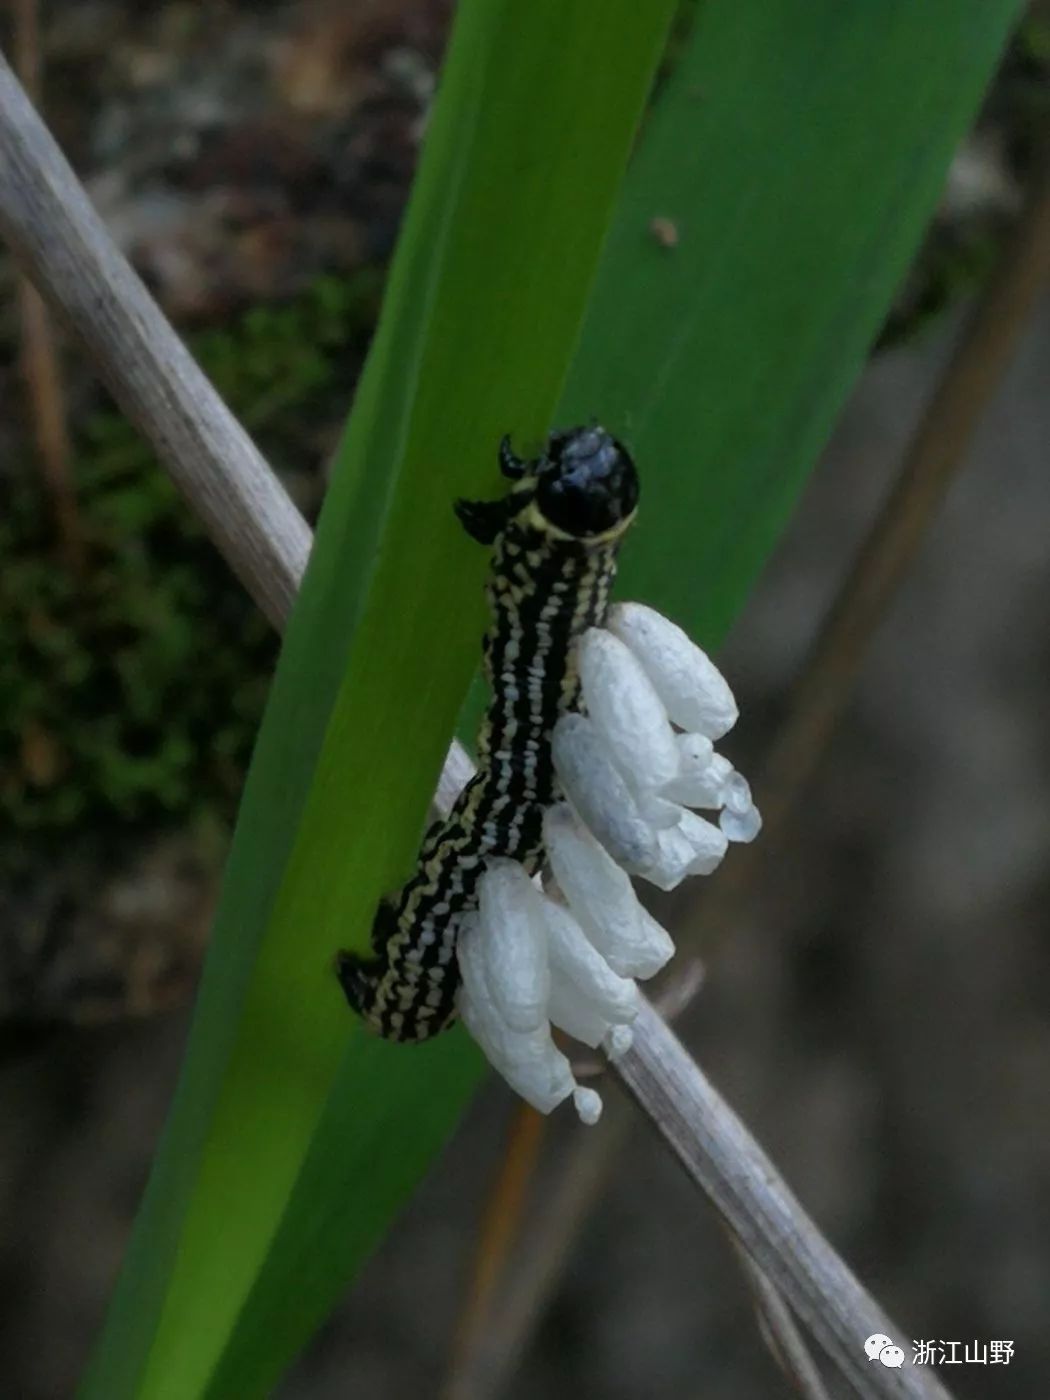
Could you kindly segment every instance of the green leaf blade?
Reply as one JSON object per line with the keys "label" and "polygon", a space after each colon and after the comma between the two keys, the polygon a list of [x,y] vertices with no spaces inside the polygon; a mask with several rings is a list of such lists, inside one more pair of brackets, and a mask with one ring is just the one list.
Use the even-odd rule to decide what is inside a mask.
{"label": "green leaf blade", "polygon": [[[603,259],[577,358],[559,412],[564,422],[594,413],[632,444],[643,472],[642,510],[623,562],[623,590],[667,611],[709,644],[717,644],[745,599],[863,362],[938,200],[951,154],[968,127],[1019,8],[1014,0],[931,0],[920,9],[906,0],[864,7],[831,0],[745,0],[735,5],[701,5],[693,34],[651,113]],[[679,235],[676,247],[662,247],[649,227],[653,218],[671,219]]]}
{"label": "green leaf blade", "polygon": [[[494,443],[510,427],[538,437],[546,429],[572,353],[608,219],[672,8],[670,0],[640,8],[628,0],[535,7],[515,0],[467,0],[461,4],[425,151],[376,336],[262,726],[231,857],[183,1076],[105,1335],[82,1393],[90,1397],[189,1397],[206,1394],[220,1365],[230,1392],[246,1396],[241,1374],[272,1379],[321,1316],[452,1124],[481,1067],[477,1054],[458,1034],[417,1051],[369,1041],[346,1009],[330,967],[336,947],[365,947],[377,897],[407,876],[447,737],[472,670],[483,617],[484,553],[462,538],[450,512],[452,498],[495,489]],[[306,1163],[311,1243],[325,1287],[299,1294],[300,1311],[287,1309],[288,1271],[308,1238],[280,1223]],[[222,1362],[228,1341],[263,1269],[282,1324],[256,1334],[251,1355]],[[432,1124],[406,1143],[390,1142],[391,1121]],[[349,1193],[354,1208],[343,1239],[326,1227]],[[319,1150],[316,1129],[331,1122],[337,1139]],[[343,1174],[346,1161],[361,1166],[352,1183]]]}

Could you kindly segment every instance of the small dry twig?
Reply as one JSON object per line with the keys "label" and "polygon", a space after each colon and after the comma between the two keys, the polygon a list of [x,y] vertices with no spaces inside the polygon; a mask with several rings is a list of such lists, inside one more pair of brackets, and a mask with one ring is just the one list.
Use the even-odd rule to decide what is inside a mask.
{"label": "small dry twig", "polygon": [[507,1135],[504,1152],[482,1215],[467,1293],[453,1344],[447,1393],[449,1400],[465,1400],[470,1394],[470,1384],[465,1380],[464,1371],[480,1343],[495,1294],[506,1271],[507,1259],[519,1235],[544,1138],[547,1120],[528,1104],[518,1103]]}
{"label": "small dry twig", "polygon": [[551,1186],[544,1193],[542,1208],[529,1216],[527,1234],[512,1253],[513,1268],[508,1268],[500,1284],[497,1305],[489,1308],[477,1331],[475,1346],[461,1356],[451,1382],[458,1400],[476,1400],[500,1394],[512,1373],[546,1303],[550,1297],[572,1251],[580,1229],[607,1180],[611,1164],[619,1160],[636,1116],[620,1093],[607,1095],[601,1121],[591,1128],[573,1124],[571,1144]]}
{"label": "small dry twig", "polygon": [[864,1339],[875,1333],[904,1336],[867,1293],[809,1219],[768,1158],[672,1032],[643,997],[632,1047],[611,1068],[687,1172],[716,1208],[762,1275],[785,1299],[861,1396],[874,1400],[946,1400],[947,1394],[929,1368],[905,1366],[897,1370],[871,1364],[863,1348]]}
{"label": "small dry twig", "polygon": [[[27,385],[33,428],[46,488],[50,497],[60,549],[65,566],[78,575],[84,568],[84,547],[72,467],[72,455],[59,357],[47,308],[32,283],[23,276],[18,285],[22,339],[22,370]],[[16,68],[28,95],[40,106],[42,65],[37,0],[17,0],[14,9],[14,45]]]}
{"label": "small dry twig", "polygon": [[219,549],[268,618],[279,627],[288,614],[305,565],[311,542],[309,528],[241,426],[231,415],[105,229],[77,179],[5,61],[0,56],[0,228],[28,275],[84,341],[95,365],[128,416],[147,437]]}
{"label": "small dry twig", "polygon": [[731,1243],[753,1294],[760,1330],[774,1358],[803,1400],[829,1400],[826,1388],[791,1312],[781,1296],[734,1237],[730,1236]]}

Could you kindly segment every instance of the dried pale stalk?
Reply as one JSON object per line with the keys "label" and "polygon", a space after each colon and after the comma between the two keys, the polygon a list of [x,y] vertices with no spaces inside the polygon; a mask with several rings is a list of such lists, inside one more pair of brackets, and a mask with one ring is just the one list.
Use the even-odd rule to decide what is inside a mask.
{"label": "dried pale stalk", "polygon": [[106,231],[78,181],[6,63],[0,57],[0,229],[27,274],[88,347],[92,361],[127,414],[149,440],[217,546],[268,618],[280,626],[290,609],[310,548],[310,530],[243,429],[234,419]]}
{"label": "dried pale stalk", "polygon": [[470,1363],[483,1341],[486,1323],[492,1309],[495,1295],[506,1274],[507,1257],[521,1232],[530,1187],[534,1179],[548,1120],[529,1105],[518,1102],[508,1133],[506,1147],[480,1223],[468,1294],[460,1316],[454,1343],[445,1400],[468,1400],[472,1392],[472,1382],[469,1375]]}
{"label": "dried pale stalk", "polygon": [[[66,567],[76,574],[84,568],[84,550],[72,466],[72,454],[58,351],[47,308],[32,283],[23,276],[18,282],[22,346],[22,361],[41,469],[51,504],[60,550]],[[34,102],[40,103],[42,66],[37,0],[16,0],[14,7],[15,61],[22,83]]]}
{"label": "dried pale stalk", "polygon": [[735,1239],[730,1238],[752,1291],[761,1330],[774,1358],[803,1400],[829,1400],[821,1375],[810,1355],[793,1315],[782,1297]]}
{"label": "dried pale stalk", "polygon": [[667,1025],[643,997],[632,1048],[611,1067],[690,1176],[712,1202],[761,1274],[780,1293],[862,1397],[945,1400],[947,1393],[928,1368],[906,1366],[896,1370],[869,1363],[862,1341],[876,1332],[902,1338],[906,1334],[886,1317],[810,1220],[755,1140],[719,1095]]}

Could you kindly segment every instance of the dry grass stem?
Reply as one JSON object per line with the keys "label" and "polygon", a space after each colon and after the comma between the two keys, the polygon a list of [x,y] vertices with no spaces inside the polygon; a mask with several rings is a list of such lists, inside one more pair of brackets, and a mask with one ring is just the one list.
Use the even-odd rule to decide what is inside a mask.
{"label": "dry grass stem", "polygon": [[546,1119],[529,1105],[518,1103],[507,1133],[504,1151],[481,1216],[470,1276],[454,1340],[447,1390],[448,1400],[466,1400],[474,1393],[469,1379],[470,1359],[481,1345],[500,1284],[507,1275],[508,1261],[520,1234],[545,1135]]}
{"label": "dry grass stem", "polygon": [[508,1258],[508,1266],[481,1325],[477,1328],[473,1347],[462,1356],[457,1372],[456,1400],[487,1400],[502,1393],[563,1272],[584,1221],[599,1202],[612,1165],[618,1160],[635,1119],[631,1108],[619,1093],[607,1096],[602,1117],[596,1127],[573,1126],[566,1158],[543,1193],[542,1207],[529,1211]]}
{"label": "dry grass stem", "polygon": [[[84,565],[84,545],[80,526],[60,362],[53,330],[46,307],[30,281],[19,278],[19,293],[23,374],[26,381],[35,442],[54,517],[55,527],[63,562],[72,571],[80,574]],[[42,85],[42,64],[37,0],[16,0],[13,19],[15,66],[29,97],[40,106]]]}
{"label": "dry grass stem", "polygon": [[729,1237],[752,1292],[760,1330],[775,1360],[802,1400],[829,1400],[826,1388],[792,1314],[781,1296],[736,1240]]}
{"label": "dry grass stem", "polygon": [[33,282],[82,339],[100,373],[131,420],[149,440],[224,557],[272,622],[279,627],[286,618],[304,569],[310,545],[310,530],[265,462],[216,393],[106,231],[69,166],[6,63],[0,57],[0,229]]}
{"label": "dry grass stem", "polygon": [[63,562],[74,573],[82,573],[85,563],[85,551],[73,474],[72,455],[60,365],[53,330],[47,308],[32,284],[24,278],[19,278],[19,295],[22,350],[22,369],[28,393],[29,409],[43,478],[51,504],[56,534]]}
{"label": "dry grass stem", "polygon": [[891,1322],[812,1223],[770,1161],[655,1010],[643,999],[633,1047],[611,1068],[691,1178],[707,1196],[764,1278],[785,1300],[861,1396],[873,1400],[946,1400],[948,1394],[929,1368],[905,1366],[898,1370],[870,1365],[862,1341],[875,1332],[901,1337],[906,1333]]}

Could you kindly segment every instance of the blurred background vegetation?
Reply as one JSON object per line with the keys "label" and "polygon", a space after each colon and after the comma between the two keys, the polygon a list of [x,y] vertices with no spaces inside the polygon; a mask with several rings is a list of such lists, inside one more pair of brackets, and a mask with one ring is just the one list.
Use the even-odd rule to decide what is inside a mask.
{"label": "blurred background vegetation", "polygon": [[[31,466],[11,473],[9,509],[0,525],[2,640],[0,680],[13,700],[3,713],[4,782],[0,807],[15,829],[41,838],[66,836],[89,816],[93,825],[141,830],[144,824],[211,815],[231,821],[277,651],[276,638],[217,555],[137,431],[113,408],[96,408],[77,423],[73,464],[87,564],[82,576],[55,566],[50,505]],[[238,312],[227,325],[191,332],[189,345],[217,388],[309,509],[316,510],[321,489],[315,431],[340,422],[347,385],[359,365],[376,315],[381,273],[368,269],[341,277],[320,275],[291,299]]]}

